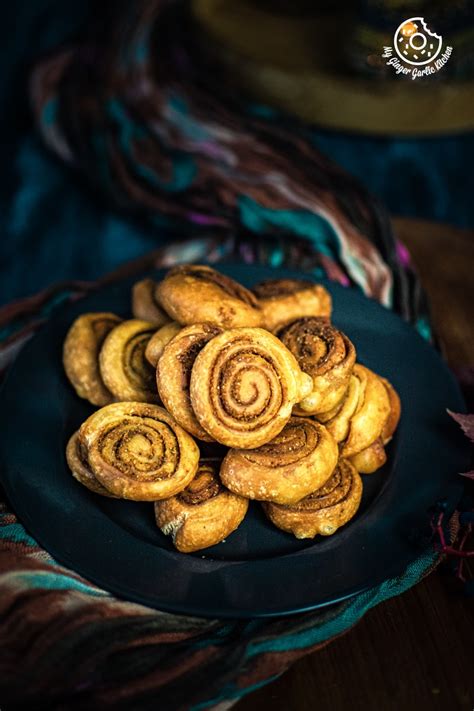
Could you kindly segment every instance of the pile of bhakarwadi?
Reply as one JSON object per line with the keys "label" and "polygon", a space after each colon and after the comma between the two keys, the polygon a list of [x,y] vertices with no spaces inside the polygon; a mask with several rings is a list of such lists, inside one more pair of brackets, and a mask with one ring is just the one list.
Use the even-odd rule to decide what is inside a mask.
{"label": "pile of bhakarwadi", "polygon": [[362,474],[371,474],[386,462],[385,446],[395,431],[400,415],[400,399],[390,383],[356,361],[356,350],[350,339],[331,324],[331,296],[323,286],[304,280],[280,279],[266,281],[249,290],[207,265],[185,265],[172,268],[159,283],[147,278],[135,284],[132,291],[132,319],[126,321],[111,313],[85,313],[74,321],[65,340],[63,354],[65,373],[79,396],[99,407],[70,438],[65,455],[73,475],[81,484],[100,495],[154,503],[156,523],[182,553],[196,551],[223,541],[242,523],[251,499],[260,502],[270,522],[300,539],[332,534],[354,516],[362,500]]}

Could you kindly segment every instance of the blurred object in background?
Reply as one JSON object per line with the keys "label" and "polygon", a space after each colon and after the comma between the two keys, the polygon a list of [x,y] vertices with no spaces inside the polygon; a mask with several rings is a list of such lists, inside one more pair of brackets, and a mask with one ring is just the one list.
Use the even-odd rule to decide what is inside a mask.
{"label": "blurred object in background", "polygon": [[[395,214],[447,222],[463,227],[474,226],[474,207],[471,200],[472,188],[468,178],[474,158],[474,39],[473,4],[467,0],[440,1],[366,0],[338,3],[326,2],[251,0],[192,0],[193,13],[203,32],[201,40],[208,51],[213,51],[217,62],[227,65],[229,82],[234,82],[237,91],[247,92],[257,101],[298,115],[313,126],[313,139],[318,148],[360,179]],[[442,35],[444,44],[453,46],[453,55],[442,69],[429,77],[413,80],[396,74],[382,59],[383,46],[393,43],[393,35],[400,22],[416,14],[425,15],[433,29]]]}
{"label": "blurred object in background", "polygon": [[[279,116],[279,107],[296,112],[295,101],[308,110],[317,107],[319,114],[307,119],[315,146],[354,175],[396,214],[442,221],[463,227],[474,226],[471,171],[474,159],[473,110],[473,85],[467,68],[472,67],[472,22],[463,2],[428,3],[429,7],[445,6],[456,31],[448,37],[455,50],[448,64],[432,78],[412,81],[392,73],[389,78],[374,72],[365,60],[378,47],[378,37],[357,51],[363,27],[387,27],[393,33],[400,21],[418,11],[420,3],[405,4],[400,12],[393,2],[394,23],[388,16],[388,3],[318,2],[290,0],[220,1],[196,0],[188,3],[207,54],[213,54],[218,72],[227,52],[241,57],[228,67],[227,80],[237,100],[245,98],[240,70],[245,52],[259,60],[250,62],[247,76],[255,80],[255,92],[248,86],[251,108],[262,116]],[[71,0],[66,5],[56,0],[19,1],[5,7],[0,32],[3,69],[0,85],[3,137],[0,148],[3,171],[0,183],[0,226],[1,302],[38,290],[50,282],[64,278],[95,279],[104,272],[169,240],[166,230],[152,229],[133,219],[111,211],[99,194],[48,152],[36,134],[29,106],[28,77],[35,60],[65,43],[69,46],[88,37],[90,22],[107,11],[116,14],[136,6],[123,2],[109,2],[98,5],[82,0]],[[410,119],[413,124],[420,136],[403,129]],[[328,32],[335,12],[337,33]],[[402,98],[405,91],[414,92],[413,100]],[[293,69],[286,75],[280,65]],[[415,103],[423,92],[424,102]]]}
{"label": "blurred object in background", "polygon": [[[310,12],[304,2],[302,13],[282,12],[280,2],[277,9],[269,9],[268,3],[255,0],[194,0],[192,4],[194,17],[202,29],[202,51],[214,51],[216,62],[227,66],[230,81],[234,82],[236,89],[249,93],[259,100],[299,116],[306,122],[342,131],[411,136],[432,135],[469,131],[474,128],[473,76],[474,26],[469,24],[468,2],[443,3],[445,12],[427,12],[428,23],[435,31],[444,32],[437,25],[450,29],[442,43],[453,45],[453,55],[441,70],[425,78],[400,77],[381,57],[384,46],[391,44],[399,23],[426,7],[427,3],[368,2],[327,4],[314,3]],[[391,7],[398,4],[401,9],[396,11]],[[430,7],[441,4],[429,2]]]}

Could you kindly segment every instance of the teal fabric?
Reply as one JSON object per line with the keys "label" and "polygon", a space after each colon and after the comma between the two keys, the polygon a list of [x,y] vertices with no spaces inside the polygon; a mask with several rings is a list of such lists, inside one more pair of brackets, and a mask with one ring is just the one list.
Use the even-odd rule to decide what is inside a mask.
{"label": "teal fabric", "polygon": [[[55,0],[18,1],[3,8],[3,21],[0,29],[2,70],[0,78],[0,96],[2,104],[0,154],[2,169],[0,184],[0,304],[35,292],[52,282],[65,278],[93,279],[127,260],[143,254],[169,238],[166,229],[161,222],[154,227],[114,214],[66,168],[60,165],[44,150],[34,132],[28,104],[27,81],[33,61],[45,52],[76,37],[95,6],[90,0],[72,0],[66,4]],[[396,214],[442,221],[467,227],[474,225],[474,204],[471,198],[470,176],[474,155],[474,134],[413,139],[345,135],[314,128],[313,140],[321,150],[356,176]],[[255,105],[254,112],[266,116],[274,114],[268,107]],[[176,110],[186,122],[186,107],[178,104]],[[190,136],[196,128],[189,123]]]}
{"label": "teal fabric", "polygon": [[[246,663],[250,663],[253,658],[261,654],[276,653],[299,649],[305,650],[342,634],[357,624],[368,611],[377,605],[408,590],[425,576],[437,562],[438,554],[430,550],[411,564],[402,575],[384,582],[380,585],[365,592],[339,605],[331,607],[327,612],[322,613],[320,622],[315,624],[310,628],[294,634],[282,635],[277,638],[265,639],[250,644],[246,651]],[[207,701],[192,707],[191,711],[199,711],[209,708],[219,703],[233,699],[239,699],[276,679],[278,674],[262,682],[243,689],[233,684],[227,685],[219,696],[211,698]]]}

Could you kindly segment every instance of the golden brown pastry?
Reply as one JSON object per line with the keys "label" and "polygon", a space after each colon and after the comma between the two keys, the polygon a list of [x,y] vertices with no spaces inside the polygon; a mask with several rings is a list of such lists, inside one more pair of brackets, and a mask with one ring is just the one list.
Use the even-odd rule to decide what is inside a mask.
{"label": "golden brown pastry", "polygon": [[[354,367],[353,374],[358,382],[358,401],[356,409],[349,422],[348,432],[341,446],[341,456],[350,457],[360,452],[370,446],[380,437],[390,412],[390,404],[387,391],[380,378],[369,369],[357,363]],[[332,423],[327,421],[326,425],[331,432]]]}
{"label": "golden brown pastry", "polygon": [[155,402],[159,401],[156,385],[154,370],[145,358],[145,349],[154,331],[154,326],[148,322],[132,319],[122,323],[111,331],[106,338],[99,355],[100,373],[105,384],[114,396],[116,401],[130,401]]}
{"label": "golden brown pastry", "polygon": [[142,501],[153,501],[170,497],[183,490],[193,478],[197,470],[199,461],[199,450],[193,439],[182,429],[164,409],[156,405],[138,402],[122,402],[109,405],[95,412],[84,422],[79,431],[80,444],[86,449],[89,465],[96,479],[110,492],[121,498]]}
{"label": "golden brown pastry", "polygon": [[165,309],[175,321],[187,325],[205,322],[214,323],[224,328],[231,328],[249,326],[260,326],[262,322],[262,314],[254,294],[230,278],[207,266],[201,265],[185,265],[171,269],[157,288],[159,298]]}
{"label": "golden brown pastry", "polygon": [[310,378],[301,372],[294,357],[278,339],[267,331],[257,328],[241,328],[225,331],[208,342],[197,356],[192,369],[190,389],[192,408],[201,427],[215,440],[230,447],[255,448],[273,439],[283,428],[290,418],[293,406],[311,386]]}
{"label": "golden brown pastry", "polygon": [[331,535],[354,516],[359,507],[362,494],[362,482],[358,473],[352,464],[346,460],[340,459],[334,472],[330,478],[323,486],[294,505],[290,506],[271,503],[262,504],[265,512],[269,519],[280,529],[292,533],[299,539],[313,538],[317,535]]}
{"label": "golden brown pastry", "polygon": [[171,319],[162,307],[157,297],[157,283],[153,280],[148,278],[135,283],[132,289],[132,312],[135,318],[151,323],[156,327],[160,327],[171,321]]}
{"label": "golden brown pastry", "polygon": [[385,423],[381,434],[381,438],[384,445],[390,441],[397,427],[401,414],[401,402],[397,392],[388,380],[379,376],[386,389],[389,398],[390,412]]}
{"label": "golden brown pastry", "polygon": [[379,438],[369,446],[358,453],[349,458],[351,462],[360,473],[367,474],[375,472],[384,465],[387,459],[385,449],[382,440]]}
{"label": "golden brown pastry", "polygon": [[379,380],[385,388],[388,396],[389,404],[389,412],[382,429],[380,436],[374,442],[364,449],[349,458],[359,472],[365,474],[369,474],[376,471],[385,464],[387,458],[384,446],[390,441],[397,426],[401,415],[401,405],[399,396],[389,381],[382,377],[378,376]]}
{"label": "golden brown pastry", "polygon": [[333,472],[338,460],[338,446],[324,426],[307,418],[292,417],[281,433],[270,442],[254,450],[230,449],[222,463],[220,474],[223,484],[232,491],[247,498],[284,504],[294,504],[323,485],[329,478]]}
{"label": "golden brown pastry", "polygon": [[351,374],[348,386],[342,399],[336,406],[329,411],[315,415],[316,419],[324,424],[331,433],[338,444],[347,438],[349,431],[351,419],[355,412],[359,404],[359,399],[361,388],[361,382],[355,371]]}
{"label": "golden brown pastry", "polygon": [[82,315],[75,320],[68,332],[63,347],[63,363],[68,378],[79,396],[86,399],[93,404],[101,406],[112,402],[113,397],[103,381],[99,369],[99,352],[106,337],[114,327],[118,325],[122,319],[111,313],[88,313]]}
{"label": "golden brown pastry", "polygon": [[176,548],[183,553],[187,553],[203,549],[221,542],[237,528],[244,518],[248,508],[248,500],[229,491],[222,486],[216,472],[218,465],[201,461],[195,477],[182,492],[168,499],[155,502],[155,511],[156,523],[165,535],[171,535]]}
{"label": "golden brown pastry", "polygon": [[294,321],[278,331],[277,335],[286,346],[291,350],[303,371],[311,376],[313,380],[313,391],[300,402],[295,410],[295,414],[303,415],[323,413],[336,406],[342,398],[348,385],[356,357],[356,351],[350,339],[343,333],[330,324],[324,318],[306,317]]}
{"label": "golden brown pastry", "polygon": [[145,357],[152,367],[156,368],[158,361],[162,354],[165,347],[174,336],[176,336],[183,327],[175,321],[172,321],[162,327],[152,335],[145,349]]}
{"label": "golden brown pastry", "polygon": [[263,282],[254,287],[253,291],[259,300],[259,305],[262,310],[265,328],[273,332],[296,319],[307,316],[317,316],[329,319],[331,315],[331,307],[332,303],[330,294],[323,286],[307,280],[287,279],[276,279]]}
{"label": "golden brown pastry", "polygon": [[168,411],[184,429],[201,440],[212,441],[213,439],[199,423],[192,408],[189,389],[190,385],[192,367],[198,354],[208,342],[222,331],[220,327],[214,324],[203,323],[184,327],[166,346],[159,360],[156,373],[158,392],[163,403]]}
{"label": "golden brown pastry", "polygon": [[81,443],[78,436],[78,432],[75,432],[71,437],[68,442],[66,450],[66,457],[68,465],[75,479],[90,490],[101,495],[109,497],[116,498],[115,495],[110,492],[103,486],[99,482],[94,475],[90,468],[87,457],[87,450]]}

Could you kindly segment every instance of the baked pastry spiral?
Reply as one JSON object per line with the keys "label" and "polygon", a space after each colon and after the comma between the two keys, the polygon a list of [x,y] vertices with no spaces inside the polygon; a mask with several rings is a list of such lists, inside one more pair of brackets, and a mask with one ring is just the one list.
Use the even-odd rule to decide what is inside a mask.
{"label": "baked pastry spiral", "polygon": [[348,436],[351,420],[359,405],[359,401],[361,390],[361,385],[360,380],[357,374],[357,370],[351,374],[348,386],[342,399],[336,406],[329,411],[317,414],[315,417],[326,426],[338,443],[344,441]]}
{"label": "baked pastry spiral", "polygon": [[387,458],[384,446],[390,441],[397,426],[401,415],[401,405],[399,396],[389,381],[382,377],[378,376],[379,380],[385,388],[388,397],[389,405],[389,412],[384,423],[379,437],[367,447],[349,458],[359,472],[366,474],[372,473],[376,471],[385,464]]}
{"label": "baked pastry spiral", "polygon": [[154,508],[157,525],[165,535],[171,535],[175,546],[179,551],[187,553],[203,549],[221,542],[237,528],[245,517],[248,507],[248,500],[225,489],[217,476],[216,465],[201,461],[195,477],[182,492],[168,499],[155,502]]}
{"label": "baked pastry spiral", "polygon": [[354,346],[348,337],[329,323],[325,319],[316,317],[304,317],[296,320],[279,330],[277,335],[294,355],[301,369],[313,378],[313,391],[300,402],[295,410],[295,414],[305,415],[323,413],[334,407],[342,398],[347,388],[356,357],[356,352]]}
{"label": "baked pastry spiral", "polygon": [[360,473],[369,474],[374,472],[383,466],[386,462],[387,458],[384,446],[382,441],[379,437],[369,446],[358,453],[349,458],[351,462]]}
{"label": "baked pastry spiral", "polygon": [[113,401],[113,396],[106,386],[101,376],[99,368],[99,352],[106,337],[114,327],[118,325],[122,319],[111,313],[101,313],[85,313],[75,320],[68,332],[63,347],[63,364],[67,377],[80,397],[86,399],[94,405],[102,406]]}
{"label": "baked pastry spiral", "polygon": [[293,417],[280,433],[271,441],[254,450],[230,449],[222,463],[220,473],[221,480],[228,489],[247,498],[284,504],[294,504],[323,485],[332,474],[338,459],[338,450],[336,442],[323,425],[306,418]]}
{"label": "baked pastry spiral", "polygon": [[157,297],[157,283],[153,280],[148,278],[135,283],[132,289],[132,313],[135,318],[146,321],[152,324],[157,328],[171,321],[171,319],[162,307]]}
{"label": "baked pastry spiral", "polygon": [[170,497],[183,490],[193,478],[197,470],[199,461],[199,449],[188,433],[183,430],[163,408],[151,404],[136,402],[122,402],[105,406],[90,416],[79,429],[80,444],[85,447],[90,468],[98,481],[110,492],[121,498],[142,501],[153,501]]}
{"label": "baked pastry spiral", "polygon": [[386,390],[389,399],[390,411],[385,423],[381,434],[381,438],[384,445],[390,441],[398,425],[401,414],[401,402],[398,394],[394,388],[388,380],[379,376],[380,379]]}
{"label": "baked pastry spiral", "polygon": [[199,423],[193,411],[189,392],[192,368],[198,354],[208,342],[222,331],[220,327],[214,324],[203,323],[184,327],[165,347],[158,363],[156,373],[158,392],[163,403],[168,411],[184,429],[201,440],[212,441],[213,439]]}
{"label": "baked pastry spiral", "polygon": [[290,418],[292,409],[311,386],[310,379],[301,372],[294,357],[276,337],[261,328],[241,328],[225,331],[208,342],[197,356],[192,369],[190,391],[192,408],[201,427],[215,440],[230,447],[256,448],[272,439],[281,431]]}
{"label": "baked pastry spiral", "polygon": [[148,322],[132,319],[122,323],[111,331],[104,341],[99,357],[100,371],[103,381],[114,396],[116,401],[127,401],[158,402],[154,370],[145,358],[145,349],[154,331],[154,326]]}
{"label": "baked pastry spiral", "polygon": [[226,328],[261,326],[262,322],[262,314],[258,306],[258,302],[254,294],[230,278],[207,266],[201,265],[177,266],[170,270],[158,287],[158,298],[172,318],[182,324],[188,325],[196,323],[211,322]]}
{"label": "baked pastry spiral", "polygon": [[266,516],[279,528],[293,534],[299,539],[312,538],[319,534],[325,536],[334,534],[336,530],[353,518],[359,507],[362,494],[362,482],[358,473],[352,464],[346,460],[340,459],[334,472],[328,481],[320,488],[292,506],[270,503],[262,503]]}
{"label": "baked pastry spiral", "polygon": [[86,448],[82,444],[76,431],[71,437],[68,442],[66,450],[66,457],[68,465],[74,478],[84,486],[95,493],[112,498],[118,498],[106,489],[96,478],[90,468],[88,461]]}
{"label": "baked pastry spiral", "polygon": [[272,332],[276,332],[281,327],[299,318],[307,316],[314,316],[330,318],[332,303],[330,294],[323,286],[307,280],[287,279],[276,279],[263,282],[255,286],[253,290],[259,301],[259,305],[262,310],[265,328]]}
{"label": "baked pastry spiral", "polygon": [[[390,404],[387,391],[380,378],[374,372],[359,364],[354,365],[353,374],[357,382],[358,400],[355,410],[349,420],[349,425],[347,435],[341,445],[341,456],[350,457],[360,452],[370,446],[380,437],[390,412]],[[334,420],[326,423],[329,431],[333,430]],[[335,420],[340,416],[336,415]]]}
{"label": "baked pastry spiral", "polygon": [[156,368],[158,361],[162,354],[167,343],[179,333],[182,328],[182,326],[175,321],[173,321],[161,327],[161,328],[152,335],[146,346],[145,353],[145,357],[152,367]]}

